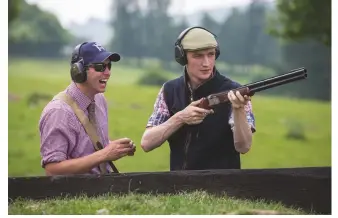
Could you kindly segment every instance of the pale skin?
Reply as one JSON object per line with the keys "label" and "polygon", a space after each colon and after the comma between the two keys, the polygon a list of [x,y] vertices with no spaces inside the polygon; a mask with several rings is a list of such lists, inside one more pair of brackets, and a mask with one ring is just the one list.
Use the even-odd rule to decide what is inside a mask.
{"label": "pale skin", "polygon": [[[116,140],[110,141],[110,143],[105,147],[103,149],[86,156],[78,158],[66,160],[58,163],[50,163],[45,166],[45,172],[47,176],[56,175],[82,174],[89,172],[92,168],[96,167],[101,163],[109,161],[114,161],[126,156],[133,156],[136,150],[136,146],[132,140],[128,138],[122,138]],[[105,87],[100,86],[99,80],[105,79],[109,79],[110,75],[110,71],[107,67],[104,72],[98,72],[92,67],[90,67],[87,72],[87,81],[81,84],[77,84],[77,87],[86,95],[92,100],[96,94],[105,92]],[[108,63],[110,61],[105,59],[104,63]]]}
{"label": "pale skin", "polygon": [[[213,112],[213,110],[208,110],[197,107],[201,100],[194,101],[183,110],[175,114],[165,122],[157,126],[147,128],[144,133],[141,140],[141,146],[144,151],[148,152],[160,146],[175,132],[185,124],[192,125],[200,124],[204,119],[207,116]],[[239,152],[243,154],[247,153],[250,150],[252,142],[252,133],[251,128],[247,120],[244,107],[251,98],[247,96],[243,96],[238,92],[235,93],[230,90],[228,97],[232,105],[234,117],[234,127],[233,132],[235,149]],[[187,66],[187,70],[190,80],[190,85],[194,89],[206,81],[211,77],[213,69],[215,65],[215,49],[212,48],[201,50],[187,52],[187,58],[188,62]]]}

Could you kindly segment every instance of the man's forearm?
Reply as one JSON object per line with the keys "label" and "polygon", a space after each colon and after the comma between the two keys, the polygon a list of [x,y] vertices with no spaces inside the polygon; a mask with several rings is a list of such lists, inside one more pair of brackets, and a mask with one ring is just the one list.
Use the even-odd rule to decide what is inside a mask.
{"label": "man's forearm", "polygon": [[241,109],[233,109],[234,123],[234,127],[233,131],[234,137],[234,142],[235,148],[238,152],[243,153],[247,153],[250,149],[252,141],[252,133],[251,128],[248,122],[246,117],[246,113],[244,108],[239,108]]}
{"label": "man's forearm", "polygon": [[152,127],[147,129],[146,130],[141,140],[141,146],[143,150],[147,152],[152,150],[160,146],[176,131],[181,127],[183,126],[184,122],[180,119],[179,115],[180,111],[170,118],[165,122],[157,126]]}
{"label": "man's forearm", "polygon": [[51,163],[47,165],[46,165],[45,169],[46,173],[48,176],[53,175],[61,175],[78,174],[82,174],[87,173],[92,169],[97,166],[105,160],[104,150],[101,150],[87,156],[82,157],[74,159],[67,160],[57,163]]}

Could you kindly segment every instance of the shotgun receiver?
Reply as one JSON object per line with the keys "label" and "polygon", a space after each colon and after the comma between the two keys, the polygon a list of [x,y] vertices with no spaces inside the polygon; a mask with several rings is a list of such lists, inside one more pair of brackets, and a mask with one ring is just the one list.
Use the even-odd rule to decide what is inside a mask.
{"label": "shotgun receiver", "polygon": [[[307,69],[303,68],[298,68],[290,71],[286,73],[279,75],[266,79],[248,84],[240,87],[231,91],[235,92],[239,91],[242,96],[246,95],[249,96],[253,96],[257,92],[289,83],[299,80],[306,79],[307,77]],[[200,108],[210,109],[214,106],[219,104],[229,102],[228,95],[228,91],[208,95],[199,105]]]}

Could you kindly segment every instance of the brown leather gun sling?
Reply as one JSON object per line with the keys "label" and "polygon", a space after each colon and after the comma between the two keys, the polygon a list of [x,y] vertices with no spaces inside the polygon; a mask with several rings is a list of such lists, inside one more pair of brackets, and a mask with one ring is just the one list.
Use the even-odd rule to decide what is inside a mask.
{"label": "brown leather gun sling", "polygon": [[[70,96],[64,92],[61,92],[56,95],[53,99],[58,99],[62,100],[66,103],[71,107],[81,123],[85,129],[86,132],[90,138],[93,144],[96,151],[103,149],[102,143],[101,143],[97,134],[97,132],[92,124],[87,117],[84,112]],[[107,170],[104,163],[100,163],[99,167],[101,174],[106,174]],[[119,173],[119,172],[115,166],[110,160],[109,162],[108,162],[114,173]]]}

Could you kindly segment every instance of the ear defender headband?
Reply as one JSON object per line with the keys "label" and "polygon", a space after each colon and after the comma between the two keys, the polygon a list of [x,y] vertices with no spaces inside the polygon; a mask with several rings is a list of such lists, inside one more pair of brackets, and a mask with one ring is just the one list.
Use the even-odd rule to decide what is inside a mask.
{"label": "ear defender headband", "polygon": [[80,56],[81,46],[87,43],[88,42],[84,42],[84,43],[77,45],[74,50],[72,54],[71,63],[71,67],[70,71],[71,77],[72,80],[77,83],[81,83],[85,82],[87,78],[87,74],[84,66],[84,62],[82,57]]}
{"label": "ear defender headband", "polygon": [[[205,30],[213,35],[215,38],[216,40],[216,35],[211,32],[203,27],[195,26],[196,27],[192,27],[188,28],[181,32],[181,33],[178,37],[175,43],[175,59],[179,64],[183,66],[187,64],[187,61],[185,52],[181,44],[181,42],[189,31],[195,28],[199,28]],[[216,55],[215,53],[216,59],[219,57],[220,53],[220,51],[218,43],[217,42],[216,51]]]}

